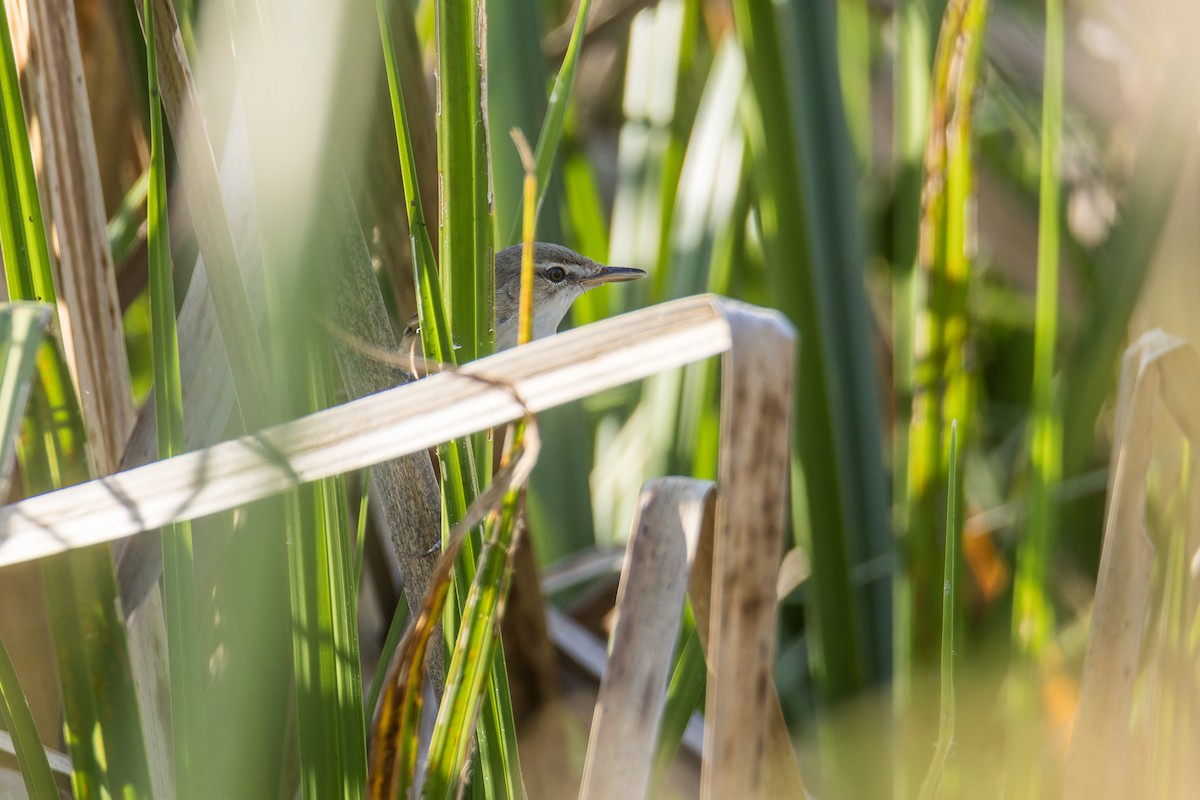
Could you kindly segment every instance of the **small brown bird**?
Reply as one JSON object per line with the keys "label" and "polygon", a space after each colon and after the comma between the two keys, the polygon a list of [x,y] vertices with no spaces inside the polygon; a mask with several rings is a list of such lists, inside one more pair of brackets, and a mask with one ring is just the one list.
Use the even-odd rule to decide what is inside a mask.
{"label": "small brown bird", "polygon": [[[634,280],[645,276],[647,272],[633,268],[605,266],[560,245],[548,243],[535,243],[532,339],[540,339],[554,334],[574,301],[587,290],[601,284]],[[495,257],[495,350],[500,351],[516,346],[519,309],[521,261],[523,246],[519,244],[501,250]],[[401,348],[403,353],[421,353],[419,320],[415,315],[405,328]]]}

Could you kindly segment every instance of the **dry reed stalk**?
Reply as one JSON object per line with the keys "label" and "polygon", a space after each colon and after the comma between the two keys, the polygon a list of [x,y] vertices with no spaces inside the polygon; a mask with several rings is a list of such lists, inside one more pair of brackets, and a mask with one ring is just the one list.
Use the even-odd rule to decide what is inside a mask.
{"label": "dry reed stalk", "polygon": [[1144,530],[1148,474],[1152,458],[1154,414],[1160,400],[1195,448],[1200,441],[1200,418],[1193,403],[1200,394],[1200,356],[1185,342],[1156,329],[1144,335],[1127,350],[1122,360],[1117,398],[1117,412],[1103,549],[1082,679],[1079,705],[1069,757],[1064,796],[1069,799],[1125,796],[1132,740],[1131,711],[1140,664],[1153,567],[1157,551]]}
{"label": "dry reed stalk", "polygon": [[617,618],[592,723],[580,797],[589,800],[623,800],[647,796],[685,592],[688,573],[688,530],[698,530],[702,523],[705,505],[714,488],[709,482],[680,478],[659,478],[648,481],[641,494],[626,551],[616,604]]}

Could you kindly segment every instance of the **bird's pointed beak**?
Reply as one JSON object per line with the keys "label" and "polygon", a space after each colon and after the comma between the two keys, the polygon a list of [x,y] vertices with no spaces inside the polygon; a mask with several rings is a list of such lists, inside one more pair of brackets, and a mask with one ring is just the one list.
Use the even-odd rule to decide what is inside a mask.
{"label": "bird's pointed beak", "polygon": [[601,284],[630,281],[644,277],[648,274],[641,269],[620,267],[605,266],[595,275],[579,282],[587,289]]}

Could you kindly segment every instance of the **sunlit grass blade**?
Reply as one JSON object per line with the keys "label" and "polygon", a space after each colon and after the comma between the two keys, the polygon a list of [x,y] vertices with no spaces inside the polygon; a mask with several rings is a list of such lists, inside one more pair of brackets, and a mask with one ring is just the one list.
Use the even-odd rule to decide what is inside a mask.
{"label": "sunlit grass blade", "polygon": [[[0,449],[0,494],[7,495],[10,474],[19,424],[24,412],[37,355],[51,312],[49,305],[18,303],[0,308]],[[59,795],[32,715],[5,645],[0,640],[0,722],[12,737],[20,770],[30,797],[36,800],[56,800]]]}
{"label": "sunlit grass blade", "polygon": [[442,215],[439,220],[439,250],[441,286],[458,361],[467,362],[492,351],[490,278],[492,237],[491,210],[487,202],[488,180],[482,101],[482,65],[476,40],[478,14],[482,14],[482,0],[452,0],[437,3],[438,71],[438,156]]}
{"label": "sunlit grass blade", "polygon": [[1063,119],[1064,20],[1062,0],[1048,0],[1046,7],[1046,41],[1041,144],[1036,315],[1033,363],[1033,393],[1029,437],[1032,474],[1027,532],[1018,549],[1018,565],[1014,585],[1012,635],[1019,653],[1036,659],[1053,637],[1055,615],[1048,582],[1051,555],[1055,540],[1055,508],[1051,497],[1062,476],[1062,421],[1056,400],[1054,378],[1059,306],[1058,279],[1060,236],[1060,172]]}
{"label": "sunlit grass blade", "polygon": [[[414,266],[423,353],[426,360],[437,363],[456,364],[460,358],[452,342],[449,321],[428,228],[423,212],[413,145],[413,135],[409,125],[403,88],[398,71],[387,0],[376,0],[385,65],[397,137],[397,147],[403,175],[404,190],[412,241]],[[410,13],[407,8],[401,8],[402,13]]]}
{"label": "sunlit grass blade", "polygon": [[[440,14],[464,14],[464,19],[439,24],[439,59],[444,59],[440,74],[439,163],[443,164],[443,192],[448,206],[442,221],[440,282],[420,205],[410,129],[404,103],[404,93],[398,76],[387,8],[382,0],[377,5],[412,234],[423,348],[426,358],[451,364],[472,359],[491,351],[491,208],[476,192],[489,181],[485,143],[470,137],[482,135],[483,126],[450,134],[446,129],[455,119],[472,119],[482,112],[480,64],[474,54],[474,27],[466,24],[474,16],[467,2],[450,9],[439,6]],[[496,787],[519,778],[511,720],[511,706],[500,680],[503,660],[486,664],[494,671],[491,687],[487,692],[479,735],[480,750],[489,756],[483,762],[482,787]],[[490,474],[490,446],[477,455],[466,438],[439,447],[444,502],[443,536],[463,518],[469,504],[478,495],[478,479]],[[457,602],[465,600],[476,565],[474,544],[466,541],[454,579]],[[460,610],[449,604],[446,622],[447,639],[457,630]],[[482,158],[469,170],[463,154],[469,151]],[[469,188],[471,192],[468,204],[461,201]],[[481,290],[474,278],[485,277]],[[451,213],[458,215],[455,222],[447,222]],[[465,344],[468,335],[474,338],[470,347]],[[443,306],[443,289],[450,295]]]}
{"label": "sunlit grass blade", "polygon": [[940,655],[940,719],[935,754],[918,795],[921,800],[930,800],[937,796],[947,768],[947,762],[954,742],[956,718],[954,663],[957,657],[956,630],[956,597],[958,590],[958,564],[962,533],[962,528],[958,510],[958,463],[956,440],[956,421],[951,420],[949,435],[948,473],[950,484],[947,491],[947,528],[944,565]]}
{"label": "sunlit grass blade", "polygon": [[370,468],[364,470],[360,481],[361,492],[356,526],[355,545],[355,554],[353,560],[355,579],[353,596],[357,599],[361,596],[362,580],[365,558],[365,543],[368,532],[367,524],[368,522],[370,491]]}
{"label": "sunlit grass blade", "polygon": [[[465,363],[493,352],[494,323],[493,302],[493,223],[486,114],[486,41],[480,40],[486,33],[486,0],[448,0],[437,3],[437,128],[439,187],[439,278],[456,363]],[[476,435],[470,442],[456,443],[463,481],[448,480],[442,485],[454,494],[462,494],[449,503],[451,526],[491,475],[491,440],[485,435]],[[468,564],[472,548],[467,548]]]}
{"label": "sunlit grass blade", "polygon": [[[447,671],[445,691],[431,738],[424,797],[449,798],[459,789],[460,776],[470,753],[471,739],[481,712],[479,750],[484,769],[491,771],[492,785],[483,784],[485,795],[520,798],[524,793],[515,745],[515,734],[499,643],[499,623],[512,575],[521,506],[520,499],[522,478],[514,477],[505,492],[501,509],[490,513],[485,528],[487,535],[469,591],[458,590],[464,599],[455,644]],[[522,345],[531,341],[533,320],[534,246],[537,187],[533,159],[523,135],[514,129],[513,136],[525,167],[521,274],[517,342]],[[501,472],[514,472],[523,467],[525,478],[537,456],[537,432],[521,421],[510,429]]]}
{"label": "sunlit grass blade", "polygon": [[675,757],[685,732],[687,725],[695,711],[702,708],[703,697],[707,676],[704,654],[700,639],[695,629],[695,622],[689,603],[686,607],[680,635],[683,645],[679,652],[669,683],[663,712],[654,765],[655,784],[661,785]]}
{"label": "sunlit grass blade", "polygon": [[0,423],[0,496],[8,496],[19,427],[25,410],[38,353],[53,311],[49,305],[19,302],[0,307]]}
{"label": "sunlit grass blade", "polygon": [[108,223],[107,230],[113,262],[119,268],[130,256],[136,248],[140,223],[140,208],[145,201],[148,193],[150,176],[148,170],[130,187],[117,210]]}
{"label": "sunlit grass blade", "polygon": [[[206,770],[201,761],[206,738],[203,721],[204,685],[190,523],[184,522],[163,529],[164,604],[167,627],[171,697],[171,714],[176,794],[182,798],[203,796],[202,781]],[[185,451],[178,341],[176,325],[173,274],[166,205],[167,198],[162,113],[158,102],[152,102],[149,110],[151,153],[147,206],[148,253],[154,394],[158,457],[167,458]],[[147,46],[148,97],[160,97],[156,49]],[[156,19],[151,0],[144,0],[144,10],[147,40],[154,41]]]}
{"label": "sunlit grass blade", "polygon": [[0,639],[0,722],[12,737],[19,768],[29,796],[32,800],[58,800],[59,795],[45,751],[42,746],[37,728],[6,647]]}
{"label": "sunlit grass blade", "polygon": [[[892,347],[894,415],[892,457],[893,519],[898,530],[904,532],[904,521],[909,518],[908,467],[909,443],[908,424],[912,411],[913,373],[913,344],[916,298],[914,294],[921,199],[921,171],[929,120],[929,91],[934,21],[930,0],[898,0],[896,16],[896,49],[894,69],[893,138],[895,181],[893,200]],[[893,660],[897,707],[906,704],[912,663],[912,602],[915,589],[902,566],[895,571],[893,581]]]}
{"label": "sunlit grass blade", "polygon": [[[398,73],[389,15],[385,0],[376,0],[390,94],[397,135],[397,146],[402,169],[412,243],[421,340],[425,360],[435,363],[457,364],[461,354],[452,341],[448,310],[443,300],[442,287],[422,207],[410,127],[406,112],[404,92]],[[444,499],[444,513],[442,523],[443,543],[450,528],[460,520],[478,491],[470,439],[462,439],[437,447],[443,473],[441,485]],[[469,546],[464,554],[466,569],[473,569],[473,555]]]}
{"label": "sunlit grass blade", "polygon": [[[948,5],[940,33],[932,83],[932,106],[929,137],[924,160],[926,174],[921,202],[919,267],[914,286],[915,312],[912,336],[913,399],[909,424],[903,525],[904,543],[903,574],[898,577],[901,619],[896,622],[907,634],[900,646],[904,662],[929,660],[936,649],[936,632],[931,622],[937,618],[942,600],[934,578],[939,571],[937,502],[943,486],[949,486],[946,420],[956,418],[964,442],[970,441],[975,409],[976,377],[970,373],[969,349],[974,335],[967,297],[971,278],[969,198],[973,181],[971,123],[988,3],[984,0],[955,0]],[[955,483],[961,493],[961,479]]]}
{"label": "sunlit grass blade", "polygon": [[[464,537],[460,535],[450,537],[434,575],[428,592],[388,662],[381,661],[382,693],[373,712],[368,790],[371,800],[389,800],[409,797],[416,781],[417,758],[420,741],[419,727],[424,703],[425,664],[430,645],[437,641],[434,635],[438,622],[442,618],[452,582],[449,573],[459,553]],[[396,630],[400,617],[397,613],[391,627]]]}
{"label": "sunlit grass blade", "polygon": [[[446,675],[446,690],[430,745],[430,756],[423,796],[435,798],[453,798],[459,789],[459,781],[474,733],[476,719],[482,708],[499,641],[496,615],[508,590],[511,574],[511,563],[506,545],[516,524],[517,493],[513,491],[505,502],[505,509],[496,522],[494,536],[506,537],[486,543],[481,553],[475,581],[463,605],[458,641]],[[523,795],[523,790],[518,789],[519,771],[504,771],[492,776],[505,788],[492,784],[491,796],[508,797]],[[492,747],[503,747],[503,740],[492,738],[488,744]]]}
{"label": "sunlit grass blade", "polygon": [[292,575],[292,606],[296,629],[293,644],[300,727],[301,783],[305,798],[335,797],[356,798],[364,796],[366,780],[366,744],[353,591],[344,484],[342,478],[326,479],[299,490],[290,511],[293,542],[289,552]]}

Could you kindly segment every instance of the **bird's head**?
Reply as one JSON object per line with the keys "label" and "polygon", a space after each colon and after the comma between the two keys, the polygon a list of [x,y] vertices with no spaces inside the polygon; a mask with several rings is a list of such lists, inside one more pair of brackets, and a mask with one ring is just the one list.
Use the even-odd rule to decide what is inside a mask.
{"label": "bird's head", "polygon": [[[605,266],[560,245],[538,242],[534,248],[533,319],[533,339],[552,335],[562,321],[574,300],[590,288],[606,283],[634,280],[646,276],[641,269]],[[519,308],[521,261],[523,246],[518,244],[506,248],[498,253],[495,260],[495,303],[496,319],[495,350],[502,350],[516,345]]]}

